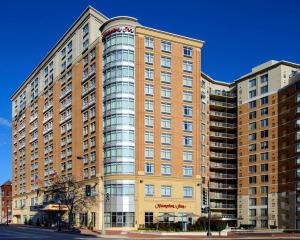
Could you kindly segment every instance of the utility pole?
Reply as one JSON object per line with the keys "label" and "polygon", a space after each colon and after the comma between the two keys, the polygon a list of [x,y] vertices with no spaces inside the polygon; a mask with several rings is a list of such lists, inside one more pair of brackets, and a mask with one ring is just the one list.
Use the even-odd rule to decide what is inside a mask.
{"label": "utility pole", "polygon": [[211,220],[211,216],[210,201],[210,191],[209,180],[208,183],[208,201],[207,199],[208,203],[208,230],[207,235],[208,237],[212,237],[211,229],[210,226],[211,228],[210,224],[211,226],[210,222]]}

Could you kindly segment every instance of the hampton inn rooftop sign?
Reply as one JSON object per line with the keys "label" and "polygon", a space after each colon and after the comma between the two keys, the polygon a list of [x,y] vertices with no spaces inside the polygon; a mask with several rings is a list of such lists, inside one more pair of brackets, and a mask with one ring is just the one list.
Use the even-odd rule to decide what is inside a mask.
{"label": "hampton inn rooftop sign", "polygon": [[126,26],[124,27],[118,27],[112,28],[103,33],[103,37],[106,37],[114,33],[123,33],[121,32],[125,33],[127,32],[128,33],[134,33],[134,30],[133,29]]}

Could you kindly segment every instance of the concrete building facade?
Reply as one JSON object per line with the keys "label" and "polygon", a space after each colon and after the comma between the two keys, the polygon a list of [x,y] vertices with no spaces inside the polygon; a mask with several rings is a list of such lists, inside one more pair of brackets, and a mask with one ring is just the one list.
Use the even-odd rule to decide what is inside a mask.
{"label": "concrete building facade", "polygon": [[[289,90],[293,96],[297,94],[292,87],[297,81],[293,77],[299,69],[300,65],[282,61],[272,61],[253,69],[250,73],[231,83],[217,82],[201,71],[201,57],[202,41],[142,26],[135,18],[122,16],[109,19],[89,6],[12,96],[12,116],[13,122],[12,137],[13,153],[12,160],[13,176],[12,180],[13,194],[13,222],[20,223],[46,213],[55,215],[56,211],[45,206],[42,190],[51,184],[53,176],[67,177],[73,175],[101,197],[96,206],[88,206],[75,216],[79,225],[91,224],[97,229],[101,229],[103,218],[106,228],[134,228],[159,222],[191,221],[196,217],[206,215],[205,207],[210,205],[213,217],[228,221],[229,225],[252,224],[258,227],[290,227],[285,220],[296,208],[296,164],[292,165],[293,173],[286,165],[294,153],[287,157],[286,148],[295,140],[279,133],[283,132],[281,121],[287,121],[289,126],[295,126],[295,114],[287,120],[280,100]],[[292,107],[297,110],[293,97],[285,97]],[[281,198],[285,198],[288,203],[279,209]],[[290,178],[284,180],[281,176],[290,171]],[[290,185],[290,192],[286,195],[286,185]]]}

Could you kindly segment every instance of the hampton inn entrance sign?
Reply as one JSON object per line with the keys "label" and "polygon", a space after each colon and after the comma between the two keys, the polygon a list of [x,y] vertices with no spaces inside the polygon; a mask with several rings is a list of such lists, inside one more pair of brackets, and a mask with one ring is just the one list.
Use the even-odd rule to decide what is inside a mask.
{"label": "hampton inn entrance sign", "polygon": [[156,210],[157,209],[159,208],[160,210],[160,208],[171,209],[184,209],[187,207],[183,204],[159,204],[161,203],[155,205]]}

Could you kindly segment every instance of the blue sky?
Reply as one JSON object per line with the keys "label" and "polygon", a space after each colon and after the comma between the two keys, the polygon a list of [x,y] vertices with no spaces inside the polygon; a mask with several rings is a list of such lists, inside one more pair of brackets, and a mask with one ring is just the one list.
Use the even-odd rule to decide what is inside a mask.
{"label": "blue sky", "polygon": [[252,67],[270,59],[291,61],[300,63],[300,35],[299,18],[300,0],[287,0],[283,1],[275,0],[222,0],[186,0],[182,1],[176,0],[153,0],[149,1],[113,0],[100,0],[94,1],[82,0],[74,1],[56,0],[46,1],[22,0],[16,1],[10,0],[0,2],[0,21],[1,25],[0,40],[0,184],[11,177],[11,113],[10,96],[68,28],[87,6],[91,5],[107,16],[111,17],[121,15],[126,15],[138,18],[141,24],[151,27],[203,40],[206,42],[202,53],[202,70],[217,80],[231,81],[248,72]]}

